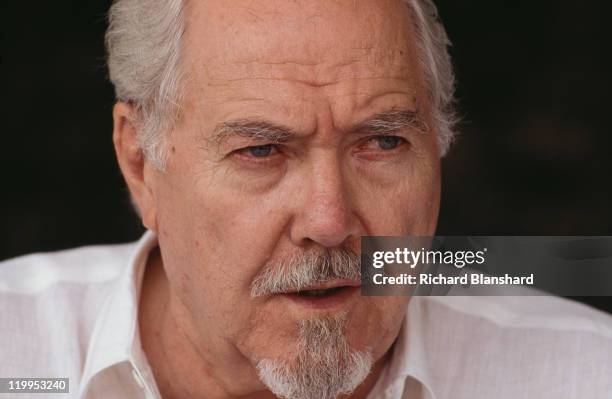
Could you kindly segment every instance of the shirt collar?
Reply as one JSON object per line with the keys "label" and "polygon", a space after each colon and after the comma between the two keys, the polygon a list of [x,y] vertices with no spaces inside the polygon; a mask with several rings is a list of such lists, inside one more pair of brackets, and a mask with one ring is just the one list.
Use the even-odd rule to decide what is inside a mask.
{"label": "shirt collar", "polygon": [[[101,309],[93,330],[88,349],[79,391],[79,398],[85,398],[90,387],[92,380],[102,371],[112,366],[126,361],[131,363],[136,373],[145,375],[141,379],[148,381],[153,381],[151,372],[142,349],[138,327],[138,306],[142,281],[147,259],[150,252],[157,244],[157,236],[152,232],[148,230],[136,244],[134,251],[128,262],[116,281],[110,289],[108,297]],[[147,388],[156,391],[156,386]]]}
{"label": "shirt collar", "polygon": [[423,306],[428,298],[416,296],[411,298],[408,309],[397,339],[393,347],[393,354],[384,374],[379,382],[383,388],[383,398],[401,398],[404,392],[412,392],[408,397],[417,397],[431,399],[436,399],[432,386],[432,376],[426,349],[428,335],[426,329],[427,321],[426,306]]}

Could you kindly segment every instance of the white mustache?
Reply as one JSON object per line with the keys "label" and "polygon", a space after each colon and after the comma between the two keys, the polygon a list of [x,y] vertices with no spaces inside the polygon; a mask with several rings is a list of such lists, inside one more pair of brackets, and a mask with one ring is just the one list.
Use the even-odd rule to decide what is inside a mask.
{"label": "white mustache", "polygon": [[251,287],[251,298],[298,291],[314,285],[337,279],[350,280],[359,280],[361,276],[360,263],[360,256],[351,249],[327,249],[322,251],[309,251],[295,255],[285,260],[266,264],[263,269],[253,280]]}

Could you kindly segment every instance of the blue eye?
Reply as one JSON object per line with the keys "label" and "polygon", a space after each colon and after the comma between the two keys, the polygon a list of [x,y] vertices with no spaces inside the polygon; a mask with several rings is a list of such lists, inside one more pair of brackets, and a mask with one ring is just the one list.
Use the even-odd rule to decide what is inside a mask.
{"label": "blue eye", "polygon": [[259,158],[261,158],[268,157],[271,153],[273,149],[273,145],[269,144],[268,145],[254,146],[247,149],[248,153],[254,157]]}
{"label": "blue eye", "polygon": [[379,136],[381,137],[376,137],[375,139],[378,143],[379,147],[383,150],[392,150],[396,148],[400,143],[401,138],[396,136]]}

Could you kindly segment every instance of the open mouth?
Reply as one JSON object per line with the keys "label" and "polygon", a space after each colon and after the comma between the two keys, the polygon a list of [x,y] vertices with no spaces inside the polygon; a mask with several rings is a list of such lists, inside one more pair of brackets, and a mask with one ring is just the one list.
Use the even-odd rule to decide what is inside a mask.
{"label": "open mouth", "polygon": [[340,287],[335,287],[327,289],[319,289],[307,290],[299,291],[293,294],[300,297],[309,298],[326,298],[338,294],[344,290],[351,288],[348,286],[338,286]]}
{"label": "open mouth", "polygon": [[301,290],[284,294],[283,296],[290,301],[301,308],[327,310],[348,306],[354,301],[351,298],[358,296],[360,291],[360,286],[359,282],[346,280],[344,281],[336,281],[319,284],[315,286],[307,287]]}

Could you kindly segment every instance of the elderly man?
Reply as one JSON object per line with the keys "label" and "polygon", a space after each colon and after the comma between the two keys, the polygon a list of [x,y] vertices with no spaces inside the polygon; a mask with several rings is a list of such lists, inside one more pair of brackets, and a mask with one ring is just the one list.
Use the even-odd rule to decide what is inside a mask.
{"label": "elderly man", "polygon": [[72,398],[285,398],[289,399],[380,398],[609,398],[612,393],[612,322],[596,311],[555,298],[446,298],[366,297],[359,295],[360,236],[434,235],[440,200],[440,161],[453,138],[453,75],[447,50],[448,40],[430,0],[359,0],[257,1],[117,0],[111,8],[107,36],[110,76],[117,92],[113,136],[118,162],[147,232],[137,245],[86,248],[54,254],[28,256],[2,264],[1,303],[3,314],[0,377],[69,377]]}

